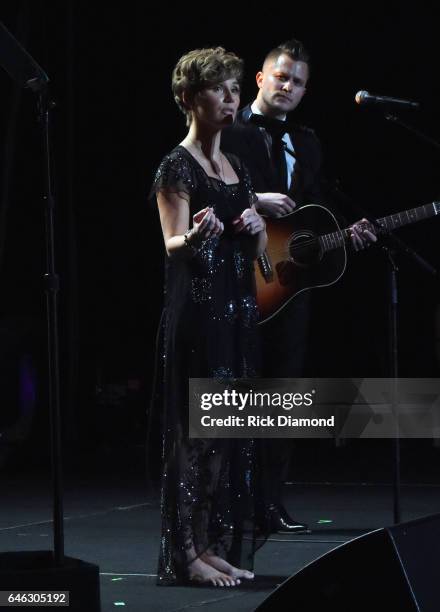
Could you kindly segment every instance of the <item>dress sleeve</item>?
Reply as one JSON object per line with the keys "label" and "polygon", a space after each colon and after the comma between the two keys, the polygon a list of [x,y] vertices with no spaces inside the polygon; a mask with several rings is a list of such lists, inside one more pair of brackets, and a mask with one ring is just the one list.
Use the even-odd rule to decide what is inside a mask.
{"label": "dress sleeve", "polygon": [[179,152],[173,151],[163,159],[156,172],[150,194],[151,197],[161,191],[181,194],[185,199],[189,199],[194,191],[195,186],[193,170],[188,160]]}

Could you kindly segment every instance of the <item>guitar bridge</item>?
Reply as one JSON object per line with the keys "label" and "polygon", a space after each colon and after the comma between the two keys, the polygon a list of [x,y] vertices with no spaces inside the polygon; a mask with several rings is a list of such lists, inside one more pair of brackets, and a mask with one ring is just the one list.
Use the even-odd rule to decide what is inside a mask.
{"label": "guitar bridge", "polygon": [[258,259],[258,265],[261,273],[266,283],[270,283],[273,282],[274,278],[273,270],[271,262],[269,256],[265,250],[264,252]]}

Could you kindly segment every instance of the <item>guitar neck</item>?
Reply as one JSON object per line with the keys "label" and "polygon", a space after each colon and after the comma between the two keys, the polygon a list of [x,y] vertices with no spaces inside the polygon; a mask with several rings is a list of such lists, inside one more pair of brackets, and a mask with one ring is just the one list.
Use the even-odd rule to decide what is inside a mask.
{"label": "guitar neck", "polygon": [[[440,213],[440,202],[436,201],[425,205],[381,218],[375,220],[375,224],[367,223],[360,224],[363,229],[371,229],[377,234],[386,234],[400,227],[433,217]],[[346,241],[350,239],[351,233],[351,228],[346,228],[342,230],[320,236],[319,241],[321,248],[325,251],[329,251],[343,246]]]}

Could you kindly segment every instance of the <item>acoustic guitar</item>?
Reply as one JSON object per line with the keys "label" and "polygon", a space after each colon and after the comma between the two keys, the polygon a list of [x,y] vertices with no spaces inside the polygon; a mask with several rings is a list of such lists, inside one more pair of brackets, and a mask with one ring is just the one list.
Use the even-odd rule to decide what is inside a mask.
{"label": "acoustic guitar", "polygon": [[[278,313],[298,294],[312,288],[329,286],[337,282],[345,271],[347,262],[346,243],[350,238],[350,228],[341,229],[334,215],[324,205],[308,204],[281,218],[275,219],[266,219],[268,239],[268,245],[265,252],[256,262],[255,266],[257,290],[257,301],[261,315],[260,324],[268,321]],[[440,213],[440,202],[435,201],[425,205],[378,219],[373,223],[357,224],[378,234],[385,234],[397,228],[435,216]]]}

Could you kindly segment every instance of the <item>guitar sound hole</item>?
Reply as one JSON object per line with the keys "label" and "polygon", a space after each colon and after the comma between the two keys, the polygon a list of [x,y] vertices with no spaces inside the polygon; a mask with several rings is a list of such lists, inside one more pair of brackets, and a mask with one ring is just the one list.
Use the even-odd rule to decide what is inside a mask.
{"label": "guitar sound hole", "polygon": [[312,231],[303,231],[294,234],[289,242],[289,254],[291,259],[296,265],[306,267],[313,265],[319,262],[322,257],[322,254],[317,236]]}

